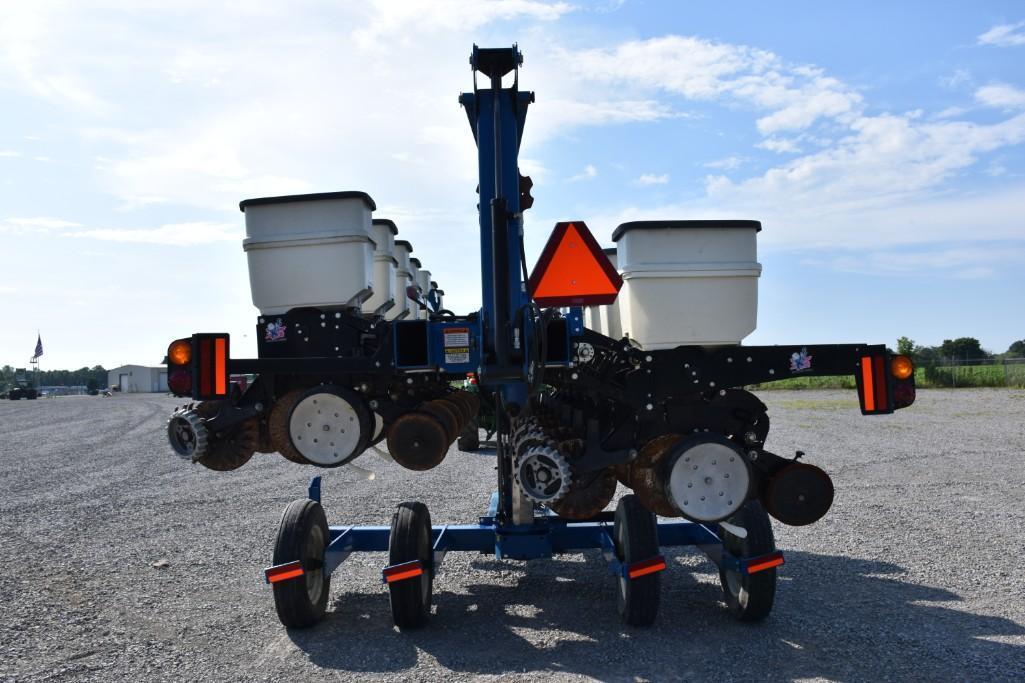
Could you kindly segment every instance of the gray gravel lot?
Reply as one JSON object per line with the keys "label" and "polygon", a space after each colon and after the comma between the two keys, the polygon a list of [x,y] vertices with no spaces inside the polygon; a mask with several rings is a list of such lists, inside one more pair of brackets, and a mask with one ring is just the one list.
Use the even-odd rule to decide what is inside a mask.
{"label": "gray gravel lot", "polygon": [[315,470],[260,454],[236,473],[215,473],[175,459],[167,448],[162,425],[176,401],[161,396],[75,397],[29,402],[0,401],[0,564],[0,680],[260,680],[349,679],[452,680],[500,678],[637,680],[1025,680],[1025,392],[1010,390],[921,391],[916,406],[892,416],[862,418],[853,392],[765,392],[773,427],[767,446],[784,456],[799,448],[833,475],[838,495],[831,514],[813,527],[775,527],[786,556],[773,615],[762,625],[740,625],[727,616],[712,565],[691,549],[675,552],[664,579],[661,616],[653,629],[624,628],[616,615],[613,583],[596,553],[528,563],[499,563],[485,556],[451,553],[435,583],[436,613],[427,629],[402,634],[391,626],[387,595],[379,579],[384,554],[354,555],[336,573],[328,618],[312,630],[287,633],[276,620],[269,588],[261,580],[281,512],[289,500],[303,496],[309,476],[324,474],[324,501],[330,523],[386,524],[396,503],[419,499],[429,506],[435,523],[472,521],[482,512],[493,482],[492,457],[455,452],[436,470],[414,474],[368,454],[357,463],[378,473],[372,482],[349,470]]}

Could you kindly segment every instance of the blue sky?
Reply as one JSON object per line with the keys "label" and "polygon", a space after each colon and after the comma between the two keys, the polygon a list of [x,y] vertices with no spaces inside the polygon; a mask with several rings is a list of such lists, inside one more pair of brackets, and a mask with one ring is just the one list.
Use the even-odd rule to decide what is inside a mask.
{"label": "blue sky", "polygon": [[168,341],[195,331],[230,331],[236,354],[255,354],[240,198],[343,189],[367,190],[447,293],[446,306],[464,313],[479,307],[474,144],[456,97],[471,85],[467,59],[471,46],[519,44],[526,57],[520,85],[538,93],[524,135],[520,164],[535,180],[535,206],[526,215],[528,260],[534,260],[556,220],[584,219],[604,245],[618,223],[635,218],[737,218],[762,220],[759,328],[745,343],[893,342],[903,334],[927,345],[970,334],[998,353],[1025,333],[1025,10],[1020,3],[760,3],[471,1],[439,0],[428,3],[3,2],[0,12],[0,346],[0,364],[24,365],[41,330],[46,348],[44,368],[159,362]]}

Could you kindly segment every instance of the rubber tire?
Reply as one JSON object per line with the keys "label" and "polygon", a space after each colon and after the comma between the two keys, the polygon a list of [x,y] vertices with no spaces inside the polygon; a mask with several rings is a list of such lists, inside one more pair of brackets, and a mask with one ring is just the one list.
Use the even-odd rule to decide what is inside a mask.
{"label": "rubber tire", "polygon": [[460,451],[471,452],[478,451],[480,447],[479,422],[475,415],[467,424],[460,435],[457,440],[457,447]]}
{"label": "rubber tire", "polygon": [[[720,581],[728,609],[740,622],[757,622],[767,617],[773,607],[778,570],[774,567],[752,575],[744,576],[720,569]],[[748,535],[745,540],[719,529],[725,550],[737,558],[754,557],[774,552],[776,548],[770,518],[759,501],[751,500],[728,521],[747,530]],[[734,588],[729,583],[733,578]]]}
{"label": "rubber tire", "polygon": [[[300,560],[306,573],[301,577],[272,584],[276,612],[282,624],[288,628],[307,628],[321,620],[325,616],[330,588],[330,576],[323,576],[323,549],[330,539],[325,512],[320,504],[310,499],[300,499],[291,502],[284,511],[276,538],[273,560],[273,564],[277,565]],[[323,545],[318,551],[310,546],[309,539],[319,530]],[[315,600],[311,599],[309,586],[312,581],[322,582]]]}
{"label": "rubber tire", "polygon": [[[627,565],[639,561],[652,558],[659,554],[656,516],[644,507],[636,495],[631,494],[621,497],[615,512],[613,535],[616,556],[620,563]],[[661,571],[633,579],[618,577],[617,606],[620,616],[626,624],[633,626],[650,626],[657,617],[660,601]]]}
{"label": "rubber tire", "polygon": [[393,516],[389,540],[389,565],[395,565],[420,559],[426,569],[420,577],[403,580],[388,584],[393,621],[400,629],[421,627],[427,622],[431,610],[434,574],[431,519],[427,507],[421,502],[403,502]]}

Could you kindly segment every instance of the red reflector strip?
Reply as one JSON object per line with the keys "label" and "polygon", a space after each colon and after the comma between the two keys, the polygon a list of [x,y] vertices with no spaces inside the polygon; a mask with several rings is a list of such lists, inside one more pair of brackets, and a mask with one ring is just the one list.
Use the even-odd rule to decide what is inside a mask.
{"label": "red reflector strip", "polygon": [[878,410],[883,411],[888,410],[887,382],[886,384],[885,358],[882,356],[876,356],[873,360],[874,374],[876,394],[876,404]]}
{"label": "red reflector strip", "polygon": [[771,554],[747,560],[745,564],[747,574],[752,574],[779,566],[784,565],[784,559],[781,551],[777,551]]}
{"label": "red reflector strip", "polygon": [[861,357],[862,386],[863,392],[863,407],[866,412],[871,412],[875,411],[875,395],[874,382],[872,370],[872,358],[868,356]]}
{"label": "red reflector strip", "polygon": [[212,340],[208,338],[200,339],[199,348],[199,356],[200,394],[203,396],[208,396],[212,394],[212,384],[211,379],[212,375],[213,363]]}
{"label": "red reflector strip", "polygon": [[419,560],[413,561],[391,566],[384,569],[382,573],[386,583],[390,583],[416,577],[424,573],[423,563]]}
{"label": "red reflector strip", "polygon": [[214,340],[214,381],[217,395],[227,395],[227,374],[226,370],[227,362],[227,339],[223,337],[219,337]]}
{"label": "red reflector strip", "polygon": [[304,574],[304,569],[302,568],[301,561],[295,561],[272,567],[265,570],[266,581],[271,584],[299,577]]}
{"label": "red reflector strip", "polygon": [[633,563],[627,567],[627,575],[631,580],[639,577],[665,570],[667,566],[667,564],[663,556],[658,556],[653,558]]}

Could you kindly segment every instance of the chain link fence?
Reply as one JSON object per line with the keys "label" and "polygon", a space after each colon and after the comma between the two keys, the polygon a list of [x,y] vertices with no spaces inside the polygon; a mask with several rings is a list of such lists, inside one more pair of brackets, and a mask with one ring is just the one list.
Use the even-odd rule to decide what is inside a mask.
{"label": "chain link fence", "polygon": [[995,359],[964,360],[950,359],[919,364],[916,373],[916,385],[924,387],[1002,387],[1025,388],[1025,358],[993,358]]}

